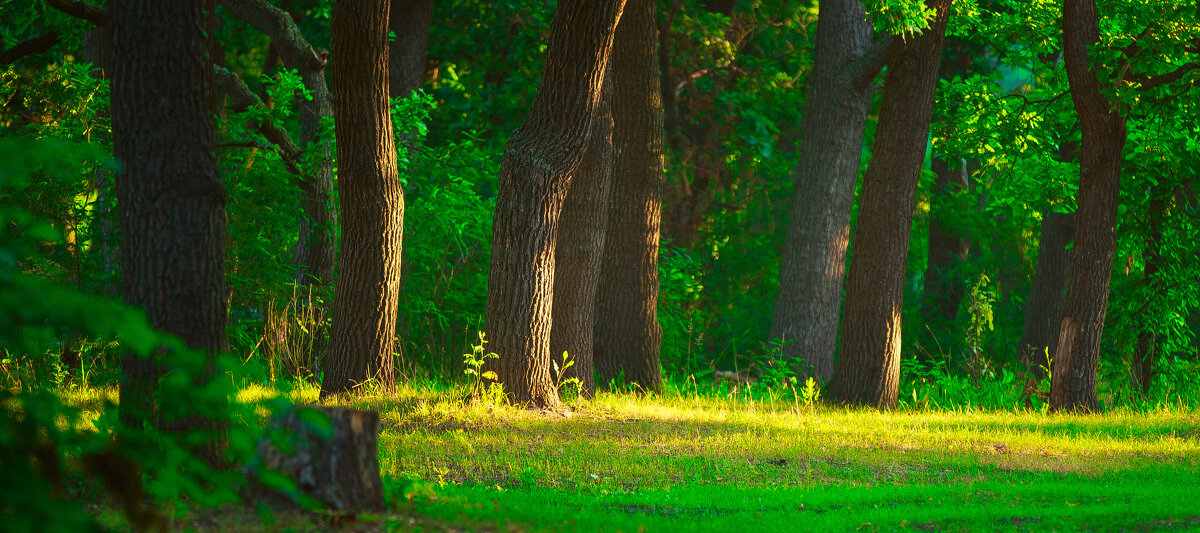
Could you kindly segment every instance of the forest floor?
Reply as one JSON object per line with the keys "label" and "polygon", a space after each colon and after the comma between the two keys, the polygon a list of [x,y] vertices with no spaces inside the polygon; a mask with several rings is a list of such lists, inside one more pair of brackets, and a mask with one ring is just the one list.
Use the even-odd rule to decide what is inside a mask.
{"label": "forest floor", "polygon": [[[1095,531],[1200,530],[1200,413],[1180,408],[1148,412],[1115,411],[1097,415],[1049,415],[1038,412],[912,411],[885,412],[802,405],[792,396],[774,401],[727,395],[668,393],[665,398],[603,393],[593,400],[576,403],[570,412],[548,413],[462,401],[466,390],[419,386],[353,400],[349,406],[379,410],[382,420],[380,455],[389,514],[365,518],[361,526],[382,525],[388,530],[533,531],[898,531]],[[251,402],[276,393],[270,389],[247,388],[238,397]],[[316,388],[304,388],[287,393],[296,402],[315,402]]]}

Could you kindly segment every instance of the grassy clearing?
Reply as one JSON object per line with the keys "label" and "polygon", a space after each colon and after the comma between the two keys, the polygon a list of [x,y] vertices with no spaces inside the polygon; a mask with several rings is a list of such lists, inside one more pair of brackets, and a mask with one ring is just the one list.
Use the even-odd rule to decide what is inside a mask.
{"label": "grassy clearing", "polygon": [[[660,530],[833,529],[893,530],[898,528],[999,530],[1200,528],[1200,417],[1190,411],[1112,412],[1101,415],[1048,415],[1036,412],[882,412],[799,405],[796,401],[676,393],[660,399],[604,393],[568,414],[541,414],[515,409],[463,404],[457,391],[409,388],[385,397],[365,397],[351,404],[383,412],[381,464],[397,509],[451,524],[529,530]],[[301,391],[298,399],[311,399],[312,391]]]}
{"label": "grassy clearing", "polygon": [[[393,529],[676,531],[789,530],[1114,530],[1200,529],[1200,416],[1190,410],[1166,409],[1147,413],[1118,411],[1097,415],[1048,415],[1036,412],[904,411],[884,412],[801,405],[794,401],[677,393],[651,398],[605,393],[567,413],[542,413],[462,402],[463,391],[415,385],[385,396],[368,396],[351,401],[350,406],[380,410],[383,422],[380,456],[391,513],[377,518]],[[238,399],[249,403],[276,394],[269,389],[247,388]],[[307,388],[287,393],[296,402],[314,402],[317,389]]]}

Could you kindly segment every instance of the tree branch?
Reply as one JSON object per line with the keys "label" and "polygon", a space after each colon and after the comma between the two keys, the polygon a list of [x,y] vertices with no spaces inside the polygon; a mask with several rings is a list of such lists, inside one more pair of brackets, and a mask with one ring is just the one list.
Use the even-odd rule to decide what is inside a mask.
{"label": "tree branch", "polygon": [[851,64],[843,81],[848,83],[852,86],[858,88],[864,87],[872,81],[889,61],[896,51],[902,44],[902,40],[898,39],[891,35],[885,35],[875,38],[870,47],[864,55]]}
{"label": "tree branch", "polygon": [[263,0],[221,0],[221,4],[229,10],[233,15],[267,35],[278,49],[279,55],[287,67],[303,71],[324,69],[327,59],[327,52],[315,50],[304,37],[290,15],[286,12]]}
{"label": "tree branch", "polygon": [[55,30],[45,34],[23,41],[6,50],[0,51],[0,66],[8,65],[28,55],[44,52],[48,50],[58,43],[60,39],[58,32]]}
{"label": "tree branch", "polygon": [[1190,62],[1169,73],[1159,75],[1149,76],[1135,73],[1129,77],[1132,81],[1138,81],[1141,85],[1138,90],[1148,90],[1177,81],[1190,71],[1200,69],[1200,62]]}
{"label": "tree branch", "polygon": [[[230,109],[236,112],[242,112],[252,107],[265,107],[259,97],[254,94],[236,74],[224,68],[214,65],[214,80],[218,89],[230,98]],[[300,176],[304,176],[298,163],[302,154],[285,130],[274,123],[269,121],[254,121],[255,128],[269,141],[278,147],[284,164],[291,173]],[[243,146],[238,143],[227,143],[223,146]]]}
{"label": "tree branch", "polygon": [[108,25],[108,15],[105,9],[76,0],[45,0],[49,6],[66,14],[92,23],[103,28]]}

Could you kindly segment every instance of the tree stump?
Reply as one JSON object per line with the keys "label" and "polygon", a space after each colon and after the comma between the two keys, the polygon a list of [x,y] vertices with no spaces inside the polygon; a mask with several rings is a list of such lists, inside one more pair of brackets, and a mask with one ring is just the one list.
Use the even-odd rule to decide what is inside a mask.
{"label": "tree stump", "polygon": [[[383,510],[382,486],[378,456],[379,414],[374,411],[359,411],[337,407],[303,406],[271,419],[266,435],[258,445],[258,454],[262,467],[255,489],[257,499],[277,505],[294,507],[298,504],[304,507],[318,506],[342,515]],[[281,486],[278,479],[280,474],[291,480],[296,487]]]}

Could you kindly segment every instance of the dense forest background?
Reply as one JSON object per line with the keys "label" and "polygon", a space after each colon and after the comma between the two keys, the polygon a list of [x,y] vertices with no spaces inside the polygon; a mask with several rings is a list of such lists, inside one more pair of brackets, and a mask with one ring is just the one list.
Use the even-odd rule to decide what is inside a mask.
{"label": "dense forest background", "polygon": [[[141,472],[189,465],[151,485],[204,501],[202,485],[227,482],[219,457],[254,454],[253,407],[229,401],[243,388],[319,387],[321,401],[413,383],[466,391],[472,399],[558,410],[604,391],[652,396],[683,387],[729,396],[736,391],[881,408],[1076,411],[1200,406],[1199,128],[1200,18],[1196,5],[1174,1],[840,0],[611,0],[565,4],[541,2],[294,0],[149,1],[3,0],[0,6],[0,372],[8,433],[0,452],[52,486],[63,453],[78,457],[88,475],[141,492]],[[119,402],[81,431],[63,397],[119,386]],[[131,521],[155,519],[136,492],[120,495]]]}
{"label": "dense forest background", "polygon": [[[1074,229],[1094,222],[1077,218],[1079,124],[1071,102],[1059,39],[1057,6],[1043,2],[958,4],[949,20],[927,153],[916,184],[907,254],[885,260],[903,263],[903,374],[907,382],[934,370],[970,381],[1041,379],[1055,340]],[[676,2],[661,3],[655,14],[664,140],[658,316],[663,372],[676,379],[721,370],[749,370],[753,375],[806,376],[808,362],[771,328],[794,191],[812,186],[801,178],[802,125],[814,81],[817,5],[805,2]],[[403,260],[395,345],[397,372],[408,379],[461,376],[461,354],[476,344],[483,325],[498,173],[505,144],[533,103],[554,10],[536,1],[492,4],[398,1],[389,25],[391,110],[399,174],[405,195]],[[333,141],[328,89],[301,54],[320,54],[323,67],[330,41],[328,2],[289,1],[279,5],[296,26],[255,25],[255,2],[221,2],[211,14],[212,62],[218,67],[217,164],[228,195],[225,265],[229,352],[242,355],[251,375],[308,376],[320,371],[334,268],[330,248],[341,230],[330,204],[317,211],[302,204],[336,191],[331,163],[319,156]],[[1099,391],[1107,404],[1123,402],[1154,390],[1159,398],[1188,387],[1196,357],[1195,168],[1193,26],[1146,16],[1154,9],[1188,10],[1170,2],[1104,4],[1103,61],[1128,124],[1116,221],[1114,266],[1099,358]],[[21,270],[92,295],[119,296],[121,281],[114,172],[122,164],[102,155],[112,144],[105,28],[55,9],[74,2],[6,2],[3,124],[8,139],[35,139],[48,160],[72,154],[79,168],[41,173],[6,198],[64,237],[36,243],[36,253],[17,262]],[[72,333],[32,352],[10,352],[5,368],[9,383],[42,382],[86,366],[100,381],[111,380],[119,355],[107,339]],[[869,162],[883,91],[874,89],[864,129],[860,170]],[[856,200],[849,212],[849,232],[854,233],[862,204]],[[333,235],[310,238],[314,226]]]}

